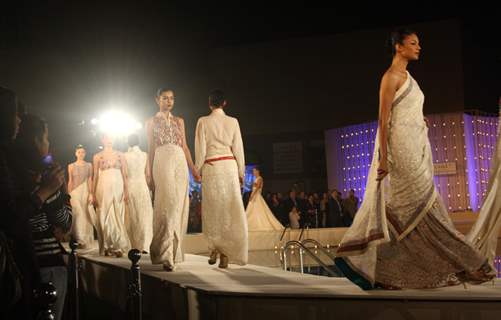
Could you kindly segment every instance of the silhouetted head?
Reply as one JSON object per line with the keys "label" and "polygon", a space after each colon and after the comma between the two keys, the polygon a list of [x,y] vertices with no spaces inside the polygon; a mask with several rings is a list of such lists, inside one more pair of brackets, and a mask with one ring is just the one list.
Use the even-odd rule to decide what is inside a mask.
{"label": "silhouetted head", "polygon": [[86,151],[83,145],[80,144],[76,146],[75,151],[75,156],[77,160],[82,161],[84,160],[86,155]]}
{"label": "silhouetted head", "polygon": [[400,57],[410,61],[413,60],[418,60],[419,58],[421,48],[419,43],[419,39],[416,32],[410,29],[406,28],[398,28],[391,32],[389,38],[388,42],[391,53],[393,57],[399,56]]}
{"label": "silhouetted head", "polygon": [[209,107],[213,108],[223,108],[225,107],[227,103],[224,92],[223,91],[219,89],[215,89],[210,93],[209,98]]}
{"label": "silhouetted head", "polygon": [[174,95],[174,91],[169,88],[165,87],[157,90],[156,98],[155,99],[160,111],[163,112],[167,112],[172,110],[174,106],[175,99]]}
{"label": "silhouetted head", "polygon": [[139,136],[135,133],[128,136],[128,143],[129,147],[133,147],[139,145]]}

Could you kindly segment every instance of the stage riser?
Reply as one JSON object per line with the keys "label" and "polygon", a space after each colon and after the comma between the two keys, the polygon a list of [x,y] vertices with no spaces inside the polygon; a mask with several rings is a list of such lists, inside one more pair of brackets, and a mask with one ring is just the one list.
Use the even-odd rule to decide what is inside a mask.
{"label": "stage riser", "polygon": [[[205,257],[190,256],[173,274],[162,271],[160,266],[151,264],[147,255],[142,260],[142,270],[143,308],[145,319],[233,320],[246,319],[258,320],[277,319],[297,320],[388,319],[458,319],[487,320],[501,318],[501,283],[488,283],[482,286],[468,286],[467,291],[460,286],[435,290],[373,291],[365,292],[360,290],[344,278],[317,277],[250,265],[222,270],[208,265]],[[108,305],[120,310],[125,310],[127,288],[130,277],[130,263],[126,259],[109,258],[90,255],[81,257],[81,291]]]}
{"label": "stage riser", "polygon": [[438,320],[450,319],[473,320],[492,320],[501,318],[501,303],[488,302],[484,303],[474,302],[447,302],[427,301],[411,302],[403,300],[397,301],[378,300],[322,299],[284,299],[218,296],[203,296],[201,305],[203,314],[210,314],[204,310],[210,311],[211,315],[200,319],[215,320],[256,320],[275,320],[279,319],[296,320],[338,320],[353,319],[376,320],[402,320],[415,319]]}

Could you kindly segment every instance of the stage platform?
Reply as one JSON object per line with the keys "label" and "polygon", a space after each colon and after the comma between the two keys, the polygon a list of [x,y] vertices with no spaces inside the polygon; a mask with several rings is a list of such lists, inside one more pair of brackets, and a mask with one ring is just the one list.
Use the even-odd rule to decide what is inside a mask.
{"label": "stage platform", "polygon": [[[344,278],[334,278],[300,274],[267,267],[253,265],[239,266],[231,265],[227,270],[208,265],[206,256],[187,254],[186,261],[178,265],[176,271],[170,273],[163,271],[160,265],[152,265],[147,254],[140,261],[142,272],[143,300],[144,319],[214,319],[223,320],[253,319],[321,320],[336,319],[428,319],[499,319],[501,315],[501,280],[480,285],[459,286],[429,290],[415,290],[385,291],[381,290],[363,291]],[[92,252],[80,255],[81,267],[81,287],[87,296],[91,296],[123,310],[125,305],[129,274],[130,262],[125,258],[102,257]]]}
{"label": "stage platform", "polygon": [[[249,232],[249,263],[262,266],[273,267],[280,267],[280,248],[290,240],[298,240],[301,234],[301,230],[295,229],[287,229],[285,234],[281,231],[253,231]],[[330,246],[328,250],[334,252],[333,248],[340,242],[347,228],[320,228],[316,229],[305,229],[301,239],[313,239],[325,246]],[[209,256],[207,238],[202,234],[188,234],[184,237],[183,244],[183,248],[184,252],[192,254]],[[306,265],[318,265],[308,257],[304,256]],[[294,265],[298,265],[298,259],[291,259]],[[321,257],[324,262],[329,263],[322,258],[326,257]]]}

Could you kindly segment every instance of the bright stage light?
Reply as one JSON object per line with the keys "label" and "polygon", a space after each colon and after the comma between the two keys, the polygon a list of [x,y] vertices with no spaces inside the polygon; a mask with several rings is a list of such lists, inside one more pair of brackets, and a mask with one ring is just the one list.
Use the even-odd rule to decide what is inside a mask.
{"label": "bright stage light", "polygon": [[98,119],[92,119],[91,122],[96,125],[98,125],[100,131],[114,137],[122,137],[127,136],[142,128],[142,125],[128,114],[117,110],[113,110],[105,113]]}

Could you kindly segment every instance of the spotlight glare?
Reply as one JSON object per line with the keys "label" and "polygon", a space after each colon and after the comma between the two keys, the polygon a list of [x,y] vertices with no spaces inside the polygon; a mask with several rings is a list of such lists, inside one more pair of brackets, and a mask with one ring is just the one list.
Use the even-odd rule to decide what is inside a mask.
{"label": "spotlight glare", "polygon": [[136,131],[142,127],[140,123],[133,119],[129,114],[116,110],[112,110],[102,115],[96,122],[99,126],[100,131],[115,137],[122,137],[127,136],[132,133]]}

